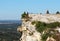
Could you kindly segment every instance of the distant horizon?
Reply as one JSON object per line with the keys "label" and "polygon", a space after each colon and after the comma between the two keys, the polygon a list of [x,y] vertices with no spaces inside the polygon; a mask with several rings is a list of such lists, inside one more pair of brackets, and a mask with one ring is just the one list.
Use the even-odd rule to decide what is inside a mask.
{"label": "distant horizon", "polygon": [[0,20],[1,21],[21,21],[21,19],[19,20]]}
{"label": "distant horizon", "polygon": [[13,20],[9,19],[11,20],[0,20],[1,21],[21,21],[21,19],[19,20]]}
{"label": "distant horizon", "polygon": [[45,14],[47,9],[48,10],[49,10],[50,13],[57,13],[55,12],[60,11],[60,7],[59,3],[60,5],[60,0],[0,0],[0,20],[20,20],[21,19],[21,15],[25,10],[25,12],[34,13],[41,13]]}

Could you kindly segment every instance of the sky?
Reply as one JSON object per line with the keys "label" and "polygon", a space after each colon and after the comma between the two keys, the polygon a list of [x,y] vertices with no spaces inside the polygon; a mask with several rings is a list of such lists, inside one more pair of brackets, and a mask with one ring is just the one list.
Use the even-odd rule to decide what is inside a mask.
{"label": "sky", "polygon": [[45,14],[48,9],[50,13],[56,13],[56,11],[60,11],[60,0],[0,0],[0,20],[20,20],[21,19],[21,15],[25,10],[25,12],[34,13],[41,13]]}

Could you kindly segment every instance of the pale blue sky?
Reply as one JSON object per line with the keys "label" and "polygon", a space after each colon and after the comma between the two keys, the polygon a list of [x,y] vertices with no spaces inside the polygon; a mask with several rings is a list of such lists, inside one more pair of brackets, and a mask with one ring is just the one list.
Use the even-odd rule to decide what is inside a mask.
{"label": "pale blue sky", "polygon": [[27,11],[31,13],[45,13],[47,9],[48,11],[49,9],[50,13],[55,13],[56,11],[60,11],[60,0],[0,0],[0,20],[19,20],[21,18],[21,14],[25,11],[27,12]]}

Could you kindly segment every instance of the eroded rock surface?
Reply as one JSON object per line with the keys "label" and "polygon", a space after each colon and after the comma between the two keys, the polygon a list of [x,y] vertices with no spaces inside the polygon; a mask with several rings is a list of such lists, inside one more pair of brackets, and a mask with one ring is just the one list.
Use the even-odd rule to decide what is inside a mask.
{"label": "eroded rock surface", "polygon": [[[29,14],[29,18],[30,17],[32,18],[28,21],[24,21],[27,19],[22,19],[22,23],[21,27],[20,27],[16,30],[21,31],[22,31],[22,37],[19,39],[22,41],[41,41],[41,33],[37,31],[35,25],[32,25],[31,22],[34,21],[39,21],[47,23],[56,22],[60,22],[60,15],[59,14],[55,15],[45,14],[47,15],[34,14]],[[48,41],[49,37],[47,40]],[[53,39],[52,38],[52,40],[53,40]]]}

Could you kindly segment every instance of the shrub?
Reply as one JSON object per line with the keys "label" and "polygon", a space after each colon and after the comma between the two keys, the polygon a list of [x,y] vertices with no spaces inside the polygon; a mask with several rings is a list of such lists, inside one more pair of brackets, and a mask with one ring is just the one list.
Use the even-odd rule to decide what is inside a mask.
{"label": "shrub", "polygon": [[52,36],[51,35],[50,33],[46,33],[41,36],[42,37],[42,41],[46,41],[47,38]]}
{"label": "shrub", "polygon": [[48,28],[56,28],[57,26],[60,27],[60,23],[58,22],[50,23],[48,24],[43,22],[37,21],[38,22],[31,22],[34,24],[35,23],[36,24],[35,27],[36,25],[36,30],[40,32],[42,32]]}
{"label": "shrub", "polygon": [[34,21],[30,23],[32,24],[33,25],[37,22]]}
{"label": "shrub", "polygon": [[36,26],[36,30],[40,32],[44,32],[42,31],[45,30],[46,26],[46,24],[42,22],[40,22],[38,21],[35,26]]}

